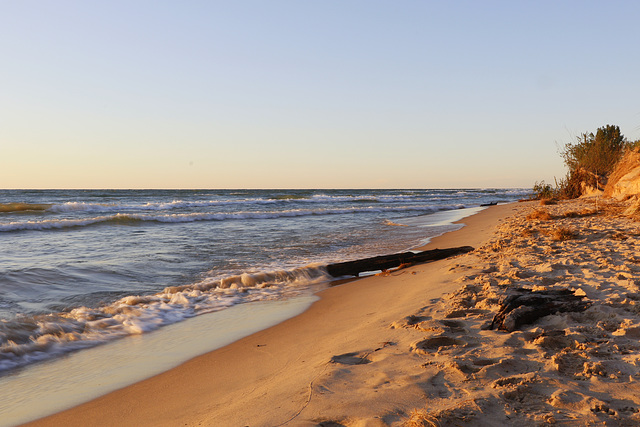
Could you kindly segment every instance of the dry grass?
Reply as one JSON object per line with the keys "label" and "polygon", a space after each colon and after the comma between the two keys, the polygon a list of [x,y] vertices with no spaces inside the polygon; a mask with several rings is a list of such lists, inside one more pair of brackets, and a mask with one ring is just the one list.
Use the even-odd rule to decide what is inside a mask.
{"label": "dry grass", "polygon": [[553,240],[560,241],[564,241],[573,239],[577,238],[578,234],[573,230],[571,228],[562,226],[554,229],[550,231],[550,235]]}
{"label": "dry grass", "polygon": [[410,414],[410,418],[402,425],[405,427],[440,427],[440,425],[435,417],[432,417],[425,413],[414,409]]}
{"label": "dry grass", "polygon": [[553,218],[549,212],[543,209],[541,209],[533,212],[527,215],[526,219],[529,220],[544,220],[542,221],[552,220]]}
{"label": "dry grass", "polygon": [[581,218],[596,215],[600,212],[594,209],[583,209],[582,211],[578,212],[574,211],[570,211],[566,212],[562,215],[562,217],[567,218]]}
{"label": "dry grass", "polygon": [[580,217],[579,213],[574,211],[568,211],[570,212],[565,212],[563,215],[564,218],[576,218]]}

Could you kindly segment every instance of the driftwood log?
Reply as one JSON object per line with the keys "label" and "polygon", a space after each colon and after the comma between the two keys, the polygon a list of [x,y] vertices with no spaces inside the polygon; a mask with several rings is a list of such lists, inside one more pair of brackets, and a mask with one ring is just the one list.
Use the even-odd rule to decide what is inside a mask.
{"label": "driftwood log", "polygon": [[327,265],[326,268],[329,274],[334,277],[351,276],[359,276],[360,273],[373,271],[384,270],[397,267],[403,264],[412,264],[443,259],[456,255],[472,251],[474,248],[466,246],[452,248],[431,250],[419,252],[407,252],[369,258],[346,262],[331,264]]}
{"label": "driftwood log", "polygon": [[489,329],[497,329],[509,332],[515,331],[524,325],[530,324],[545,316],[562,312],[580,312],[586,310],[590,305],[588,301],[583,301],[584,295],[575,295],[573,291],[566,289],[556,290],[534,291],[522,288],[517,288],[502,302],[500,311],[495,315]]}

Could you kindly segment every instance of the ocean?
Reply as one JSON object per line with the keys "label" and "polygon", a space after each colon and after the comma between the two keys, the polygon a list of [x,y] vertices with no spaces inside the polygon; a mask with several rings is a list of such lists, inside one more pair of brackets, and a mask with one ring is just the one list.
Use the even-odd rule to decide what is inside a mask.
{"label": "ocean", "polygon": [[[422,190],[0,190],[0,376],[127,336],[143,334],[207,313],[224,311],[242,304],[265,301],[280,302],[309,295],[327,286],[331,279],[324,269],[325,264],[409,250],[427,243],[430,238],[461,227],[451,222],[478,211],[481,204],[514,201],[529,196],[529,189],[434,189]],[[209,326],[211,335],[224,331],[216,325]]]}

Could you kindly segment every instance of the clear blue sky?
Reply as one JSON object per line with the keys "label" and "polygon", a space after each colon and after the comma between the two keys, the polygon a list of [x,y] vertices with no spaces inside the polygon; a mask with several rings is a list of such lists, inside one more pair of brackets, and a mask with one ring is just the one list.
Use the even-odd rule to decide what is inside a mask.
{"label": "clear blue sky", "polygon": [[531,187],[538,179],[552,182],[566,173],[556,148],[583,132],[616,123],[629,140],[640,139],[640,66],[638,21],[640,1],[308,1],[304,0],[218,1],[36,1],[0,0],[0,188],[346,188]]}

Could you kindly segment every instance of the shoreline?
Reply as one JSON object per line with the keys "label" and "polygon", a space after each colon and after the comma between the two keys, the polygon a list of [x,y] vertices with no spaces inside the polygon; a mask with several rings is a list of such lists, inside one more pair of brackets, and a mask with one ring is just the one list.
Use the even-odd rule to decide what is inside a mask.
{"label": "shoreline", "polygon": [[[298,397],[267,414],[260,411],[264,421],[253,425],[273,425],[287,421],[285,414],[295,414],[321,366],[332,365],[358,366],[350,363],[355,356],[344,356],[353,353],[346,344],[357,329],[364,328],[370,334],[372,320],[382,321],[372,314],[389,311],[387,306],[389,281],[403,282],[403,275],[430,275],[438,271],[448,260],[419,265],[386,276],[370,276],[319,292],[320,300],[302,314],[242,339],[222,348],[195,358],[166,372],[108,394],[76,407],[36,421],[30,425],[73,425],[81,420],[83,425],[91,425],[91,419],[97,424],[106,417],[118,425],[173,425],[177,422],[187,423],[206,420],[233,424],[241,422],[235,416],[246,416],[250,422],[258,416],[241,409],[256,390],[263,390],[264,395],[254,396],[255,403],[269,406],[269,401],[284,402],[293,395]],[[478,245],[489,237],[500,219],[519,207],[512,203],[489,208],[462,220],[467,227],[434,238],[419,250],[444,246],[456,246],[458,242]],[[424,285],[414,285],[394,305],[393,311],[396,316],[408,309],[407,305],[415,305],[416,294],[420,294]],[[453,290],[457,285],[446,280],[443,287],[428,290],[435,297],[441,297],[444,289]],[[416,393],[414,398],[404,397],[407,408],[418,405],[421,393]],[[358,322],[368,317],[372,319],[358,326]],[[368,304],[360,303],[363,296],[367,296]],[[158,390],[173,390],[160,396]],[[289,367],[285,376],[282,365]],[[384,317],[389,321],[394,317],[389,314]],[[309,347],[319,347],[316,352]],[[216,400],[220,404],[211,406]]]}
{"label": "shoreline", "polygon": [[[222,347],[238,339],[279,323],[304,311],[318,298],[314,295],[304,295],[280,301],[255,301],[233,306],[228,309],[196,316],[164,327],[150,333],[126,337],[49,360],[0,376],[0,390],[14,390],[9,394],[0,393],[0,427],[18,425],[68,409],[171,369],[190,359]],[[211,333],[211,324],[216,324],[216,333]]]}
{"label": "shoreline", "polygon": [[[268,301],[245,303],[223,310],[194,317],[175,324],[168,325],[148,334],[133,335],[22,368],[12,373],[0,377],[0,388],[18,390],[10,395],[0,395],[0,426],[9,426],[31,421],[60,412],[169,370],[192,358],[211,351],[292,317],[307,309],[320,290],[314,290],[313,294],[280,301]],[[425,227],[426,234],[433,234],[434,227],[442,231],[436,237],[464,227],[461,221],[485,209],[474,207],[434,213],[426,216],[408,217],[408,222],[417,227]],[[359,277],[336,278],[320,289],[332,287],[374,275],[374,272],[365,272]],[[207,322],[223,328],[212,335],[206,328]],[[418,252],[417,248],[425,245],[417,245],[405,250]],[[61,377],[60,372],[68,373]]]}

